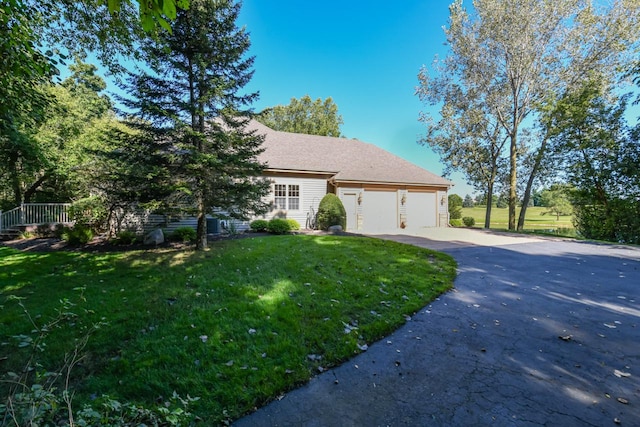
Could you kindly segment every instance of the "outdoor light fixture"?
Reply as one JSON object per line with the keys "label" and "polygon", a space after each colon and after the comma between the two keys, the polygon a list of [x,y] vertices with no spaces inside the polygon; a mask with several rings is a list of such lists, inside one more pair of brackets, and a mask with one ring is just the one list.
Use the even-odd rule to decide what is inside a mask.
{"label": "outdoor light fixture", "polygon": [[443,207],[446,203],[446,197],[443,195],[441,199],[440,203]]}
{"label": "outdoor light fixture", "polygon": [[362,192],[360,192],[358,196],[357,201],[359,205],[362,203]]}
{"label": "outdoor light fixture", "polygon": [[406,202],[406,193],[403,193],[402,197],[401,198],[401,203],[403,206]]}

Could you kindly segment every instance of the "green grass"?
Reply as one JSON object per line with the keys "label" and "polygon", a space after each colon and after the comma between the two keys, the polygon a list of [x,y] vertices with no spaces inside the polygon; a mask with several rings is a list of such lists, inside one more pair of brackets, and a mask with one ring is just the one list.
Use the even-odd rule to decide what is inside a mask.
{"label": "green grass", "polygon": [[[544,207],[528,207],[526,213],[524,231],[543,233],[566,235],[570,237],[575,237],[575,232],[572,220],[573,216],[560,216],[558,220],[554,214],[542,214],[548,209]],[[508,230],[508,209],[493,207],[491,214],[491,229],[504,230]],[[462,208],[462,217],[469,216],[475,218],[475,227],[483,227],[486,210],[486,207],[475,207],[471,208]],[[519,215],[520,210],[518,207],[516,215]]]}
{"label": "green grass", "polygon": [[[207,252],[163,250],[95,254],[75,252],[25,253],[0,246],[0,354],[2,371],[19,368],[24,353],[9,345],[12,336],[28,333],[31,328],[16,302],[8,299],[10,295],[19,296],[37,323],[53,316],[62,298],[80,301],[74,309],[79,316],[72,323],[51,332],[42,362],[52,369],[73,346],[74,335],[104,317],[110,324],[94,333],[86,349],[87,357],[75,371],[78,407],[91,396],[105,394],[151,406],[174,393],[200,398],[191,409],[207,425],[234,419],[308,380],[322,369],[337,365],[361,351],[359,346],[381,339],[406,321],[404,315],[410,315],[453,286],[456,264],[450,256],[415,247],[376,239],[333,236],[279,236],[215,242]],[[82,286],[84,302],[77,297]]]}

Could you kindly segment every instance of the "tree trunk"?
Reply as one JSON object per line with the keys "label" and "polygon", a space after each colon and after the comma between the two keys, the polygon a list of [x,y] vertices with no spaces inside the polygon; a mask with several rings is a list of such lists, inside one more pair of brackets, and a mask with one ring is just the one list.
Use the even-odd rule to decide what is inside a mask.
{"label": "tree trunk", "polygon": [[517,187],[517,130],[514,129],[511,134],[510,139],[511,139],[510,148],[510,182],[509,199],[508,216],[509,214],[508,223],[508,230],[516,230],[516,223]]}
{"label": "tree trunk", "polygon": [[206,209],[203,196],[199,194],[198,199],[198,208],[197,227],[197,231],[196,250],[203,250],[207,248],[207,240],[206,217]]}
{"label": "tree trunk", "polygon": [[31,199],[31,198],[42,184],[42,183],[48,179],[49,175],[45,173],[43,176],[42,176],[27,189],[24,193],[23,197],[24,203],[30,203]]}
{"label": "tree trunk", "polygon": [[545,138],[542,142],[539,149],[532,169],[528,179],[527,184],[525,191],[521,210],[519,216],[517,228],[518,231],[522,231],[524,227],[526,212],[530,199],[533,182],[537,173],[546,150],[547,139]]}
{"label": "tree trunk", "polygon": [[486,201],[487,203],[485,215],[485,221],[484,226],[485,230],[490,228],[491,217],[492,205],[493,193],[493,189],[494,183],[492,182],[494,181],[490,182],[487,188],[487,192]]}
{"label": "tree trunk", "polygon": [[22,205],[23,201],[19,175],[17,163],[18,163],[18,155],[13,152],[10,156],[9,160],[11,168],[11,185],[14,195],[14,202],[15,206]]}

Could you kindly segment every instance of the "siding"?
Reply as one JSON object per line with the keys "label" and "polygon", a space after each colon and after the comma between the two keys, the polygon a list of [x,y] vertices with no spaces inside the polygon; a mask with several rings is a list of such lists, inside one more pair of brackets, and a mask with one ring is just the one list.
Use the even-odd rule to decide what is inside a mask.
{"label": "siding", "polygon": [[318,206],[321,200],[327,192],[327,181],[323,178],[282,177],[270,177],[272,182],[271,193],[265,200],[273,206],[274,202],[274,185],[278,184],[285,185],[300,185],[300,210],[286,211],[273,209],[265,215],[259,218],[270,219],[280,217],[294,219],[299,222],[301,228],[308,228],[310,224],[308,220],[317,213]]}

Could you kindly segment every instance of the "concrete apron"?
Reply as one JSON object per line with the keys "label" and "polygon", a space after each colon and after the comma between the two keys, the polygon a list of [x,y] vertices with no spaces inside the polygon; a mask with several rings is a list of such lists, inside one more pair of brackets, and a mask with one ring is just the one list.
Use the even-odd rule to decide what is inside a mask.
{"label": "concrete apron", "polygon": [[466,425],[521,426],[548,425],[569,426],[640,425],[640,250],[631,247],[513,236],[465,229],[429,229],[413,234],[375,236],[440,250],[451,254],[458,262],[458,274],[454,289],[417,313],[392,335],[370,346],[366,352],[313,379],[309,383],[235,423],[239,426],[373,426],[420,425],[439,426]]}

